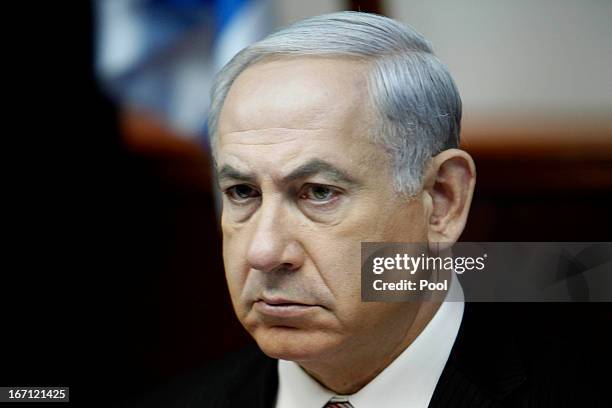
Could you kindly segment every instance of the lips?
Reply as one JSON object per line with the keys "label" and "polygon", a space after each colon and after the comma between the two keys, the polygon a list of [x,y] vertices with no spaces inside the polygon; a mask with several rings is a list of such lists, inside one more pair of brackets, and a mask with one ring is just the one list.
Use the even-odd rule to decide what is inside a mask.
{"label": "lips", "polygon": [[263,296],[263,297],[259,299],[259,301],[263,301],[269,305],[277,306],[290,305],[295,305],[312,306],[308,304],[303,302],[302,302],[291,300],[285,298],[277,297],[269,297]]}
{"label": "lips", "polygon": [[255,310],[262,314],[277,317],[285,317],[283,318],[299,317],[311,312],[319,306],[316,305],[308,304],[289,299],[277,297],[262,297],[255,302],[254,305]]}

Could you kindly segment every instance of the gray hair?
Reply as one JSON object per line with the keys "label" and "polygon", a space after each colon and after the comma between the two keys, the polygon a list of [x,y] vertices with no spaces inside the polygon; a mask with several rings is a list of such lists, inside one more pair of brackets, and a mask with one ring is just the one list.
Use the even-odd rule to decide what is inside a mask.
{"label": "gray hair", "polygon": [[377,117],[377,122],[371,136],[374,141],[382,146],[389,155],[393,167],[395,191],[411,195],[415,194],[421,187],[424,168],[432,157],[442,151],[459,145],[461,113],[461,100],[457,89],[446,67],[434,54],[430,43],[420,34],[413,29],[389,18],[373,14],[346,11],[318,16],[299,21],[276,32],[242,50],[217,74],[211,92],[212,101],[208,124],[213,152],[216,148],[216,134],[220,112],[231,85],[241,72],[258,61],[271,56],[310,56],[355,57],[363,59],[370,64],[367,80],[369,95]]}

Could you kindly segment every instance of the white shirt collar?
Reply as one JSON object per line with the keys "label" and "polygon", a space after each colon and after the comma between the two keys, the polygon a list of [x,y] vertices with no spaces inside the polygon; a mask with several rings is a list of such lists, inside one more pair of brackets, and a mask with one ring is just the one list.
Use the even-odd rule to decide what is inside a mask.
{"label": "white shirt collar", "polygon": [[[453,274],[447,299],[460,299],[460,301],[443,302],[434,316],[417,338],[387,367],[369,383],[355,394],[346,396],[355,408],[366,408],[380,406],[389,408],[410,406],[416,408],[427,407],[449,356],[460,326],[464,309],[463,292],[458,280]],[[321,408],[333,397],[338,395],[324,387],[312,378],[297,364],[291,361],[279,360],[278,368],[279,380],[276,408]]]}

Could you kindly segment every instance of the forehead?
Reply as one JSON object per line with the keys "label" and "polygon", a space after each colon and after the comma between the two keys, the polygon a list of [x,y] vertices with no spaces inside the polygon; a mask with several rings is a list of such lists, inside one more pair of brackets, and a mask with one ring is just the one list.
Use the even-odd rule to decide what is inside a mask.
{"label": "forehead", "polygon": [[356,59],[312,57],[292,57],[261,61],[249,67],[237,77],[229,91],[221,111],[217,135],[222,139],[224,134],[270,129],[296,129],[303,130],[334,129],[339,130],[351,126],[368,124],[369,105],[367,95],[366,67],[364,62]]}
{"label": "forehead", "polygon": [[373,114],[369,104],[365,62],[353,59],[309,57],[305,58],[286,58],[259,62],[245,70],[236,80],[230,90],[220,116],[215,153],[217,171],[226,165],[254,174],[268,175],[277,180],[282,180],[289,174],[312,160],[323,160],[354,178],[363,180],[376,175],[380,177],[388,171],[387,159],[382,148],[374,143],[371,137]]}

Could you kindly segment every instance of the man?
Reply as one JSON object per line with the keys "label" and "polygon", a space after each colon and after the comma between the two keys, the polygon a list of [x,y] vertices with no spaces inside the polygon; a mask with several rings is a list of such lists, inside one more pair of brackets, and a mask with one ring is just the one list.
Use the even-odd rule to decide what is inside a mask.
{"label": "man", "polygon": [[[225,266],[231,296],[237,316],[266,355],[281,360],[278,407],[298,406],[304,388],[320,384],[335,394],[358,394],[350,401],[360,406],[360,390],[381,374],[417,337],[437,313],[440,303],[406,303],[362,302],[360,298],[360,242],[454,242],[465,225],[475,179],[474,165],[469,155],[457,149],[461,103],[452,79],[421,36],[391,20],[377,16],[353,13],[341,13],[307,20],[269,37],[238,55],[220,75],[214,95],[210,126],[220,189],[224,194],[222,222]],[[421,393],[407,397],[427,404],[449,353],[461,318],[461,307],[449,304],[442,325],[454,326],[454,333],[445,333],[438,361],[421,361],[435,366],[413,368],[432,372]],[[333,394],[322,393],[313,403],[323,406]],[[362,397],[369,404],[371,396]]]}
{"label": "man", "polygon": [[[215,82],[209,126],[219,185],[223,195],[223,255],[230,294],[237,316],[258,345],[196,376],[159,400],[160,406],[341,407],[495,406],[540,401],[517,357],[516,346],[505,337],[481,340],[482,322],[464,314],[463,302],[362,302],[360,294],[360,242],[456,242],[465,225],[475,184],[475,166],[469,154],[458,149],[461,114],[460,96],[446,67],[435,56],[428,42],[413,30],[387,18],[363,13],[343,12],[302,20],[241,51],[222,71]],[[486,316],[487,328],[498,334],[492,315]],[[455,279],[450,291],[462,292]]]}

